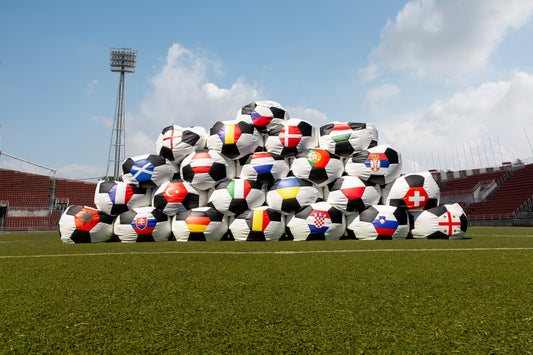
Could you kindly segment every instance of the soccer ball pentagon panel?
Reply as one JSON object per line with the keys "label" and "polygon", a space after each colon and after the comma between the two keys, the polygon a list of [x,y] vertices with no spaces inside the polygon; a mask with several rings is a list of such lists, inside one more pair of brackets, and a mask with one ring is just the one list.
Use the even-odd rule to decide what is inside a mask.
{"label": "soccer ball pentagon panel", "polygon": [[171,125],[163,129],[156,142],[156,152],[175,164],[177,164],[188,155],[196,150],[205,148],[205,144],[207,133],[206,129],[198,126],[183,128],[177,125]]}
{"label": "soccer ball pentagon panel", "polygon": [[290,215],[287,219],[287,232],[295,241],[312,240],[338,240],[344,235],[345,229],[345,215],[338,209],[325,201],[313,203]]}
{"label": "soccer ball pentagon panel", "polygon": [[237,114],[236,120],[251,120],[260,133],[266,133],[268,129],[278,126],[285,120],[289,119],[289,114],[281,104],[273,101],[255,101],[241,108]]}
{"label": "soccer ball pentagon panel", "polygon": [[207,147],[218,152],[230,160],[238,159],[254,152],[258,146],[263,146],[263,138],[253,124],[242,121],[234,121],[219,121],[211,128],[209,137],[207,139]]}
{"label": "soccer ball pentagon panel", "polygon": [[177,242],[178,241],[218,241],[227,239],[228,225],[228,217],[211,207],[201,207],[179,213],[173,218],[172,225],[172,231]]}
{"label": "soccer ball pentagon panel", "polygon": [[190,183],[178,180],[168,182],[164,183],[154,191],[152,199],[152,205],[159,210],[170,216],[172,216],[179,212],[182,212],[189,209],[205,206],[207,203],[207,192],[194,188]]}
{"label": "soccer ball pentagon panel", "polygon": [[439,206],[440,190],[430,172],[421,172],[419,173],[413,173],[402,176],[398,178],[391,184],[386,187],[383,191],[383,195],[385,204],[407,209],[410,211],[418,211]]}
{"label": "soccer ball pentagon panel", "polygon": [[380,186],[367,182],[363,181],[357,177],[351,176],[344,176],[339,178],[325,188],[325,197],[326,201],[338,208],[346,214],[352,214],[356,212],[360,212],[370,205],[378,204],[381,197],[381,190]]}
{"label": "soccer ball pentagon panel", "polygon": [[240,178],[251,180],[255,180],[264,185],[269,185],[282,178],[286,178],[289,171],[289,166],[285,160],[285,159],[278,155],[267,152],[256,152],[238,161],[237,171]]}
{"label": "soccer ball pentagon panel", "polygon": [[360,213],[356,213],[347,217],[347,230],[348,234],[354,235],[356,239],[363,240],[381,240],[404,239],[408,236],[409,230],[409,220],[407,211],[393,206],[378,205],[374,205],[367,208]]}
{"label": "soccer ball pentagon panel", "polygon": [[114,226],[114,232],[119,238],[121,242],[131,243],[136,242],[153,242],[168,241],[171,233],[171,226],[169,217],[162,212],[152,207],[139,207],[121,214],[116,218]]}
{"label": "soccer ball pentagon panel", "polygon": [[261,206],[246,211],[232,218],[229,227],[229,229],[235,241],[277,241],[281,239],[285,233],[285,218],[282,213],[266,206]]}
{"label": "soccer ball pentagon panel", "polygon": [[414,225],[411,231],[411,235],[415,238],[442,239],[463,239],[466,233],[468,225],[467,218],[462,208],[459,204],[455,203],[456,204],[448,204],[428,209],[418,213],[413,213]]}
{"label": "soccer ball pentagon panel", "polygon": [[67,244],[78,243],[84,243],[107,242],[113,237],[113,222],[114,218],[93,208],[79,205],[72,205],[67,208],[62,215],[59,221],[59,232],[62,242]]}
{"label": "soccer ball pentagon panel", "polygon": [[102,211],[107,214],[115,216],[130,209],[137,207],[150,206],[150,192],[148,189],[140,187],[135,184],[130,184],[125,182],[103,181],[99,181],[96,187],[94,202],[98,210]]}
{"label": "soccer ball pentagon panel", "polygon": [[206,190],[213,187],[219,182],[223,181],[226,179],[233,179],[235,176],[235,162],[229,161],[214,150],[200,150],[190,154],[181,162],[181,178],[185,181],[189,182],[194,187],[201,190]]}
{"label": "soccer ball pentagon panel", "polygon": [[173,179],[178,172],[177,168],[168,160],[160,155],[150,154],[146,154],[129,158],[125,160],[122,166],[123,172],[123,181],[130,183],[135,183],[144,188],[153,188],[158,186],[165,182]]}
{"label": "soccer ball pentagon panel", "polygon": [[345,122],[333,122],[325,125],[320,128],[319,147],[325,149],[333,153],[342,157],[347,157],[351,156],[355,153],[371,148],[377,145],[378,139],[378,134],[374,125],[365,123]]}
{"label": "soccer ball pentagon panel", "polygon": [[340,177],[344,171],[344,165],[339,156],[328,152],[327,150],[317,148],[313,148],[296,155],[296,156],[291,165],[291,171],[296,177],[309,179],[320,187],[322,187]]}
{"label": "soccer ball pentagon panel", "polygon": [[351,176],[356,176],[365,181],[380,185],[388,184],[400,176],[402,168],[400,154],[394,149],[387,145],[378,145],[378,146],[356,153],[346,161],[345,168],[345,172]]}
{"label": "soccer ball pentagon panel", "polygon": [[231,180],[225,181],[217,185],[215,189],[211,193],[208,201],[209,205],[215,208],[220,212],[226,215],[231,216],[244,212],[245,210],[261,206],[265,200],[265,193],[262,189],[262,185],[255,181],[243,179],[235,179]]}
{"label": "soccer ball pentagon panel", "polygon": [[308,180],[294,177],[288,177],[283,179],[276,181],[268,191],[266,200],[269,207],[287,214],[294,212],[309,204],[316,202],[319,198],[323,197],[323,193],[315,184]]}
{"label": "soccer ball pentagon panel", "polygon": [[283,121],[281,125],[268,130],[265,142],[265,147],[266,151],[285,157],[293,156],[308,149],[315,147],[317,144],[317,139],[315,129],[309,122],[295,118],[290,118],[289,120]]}

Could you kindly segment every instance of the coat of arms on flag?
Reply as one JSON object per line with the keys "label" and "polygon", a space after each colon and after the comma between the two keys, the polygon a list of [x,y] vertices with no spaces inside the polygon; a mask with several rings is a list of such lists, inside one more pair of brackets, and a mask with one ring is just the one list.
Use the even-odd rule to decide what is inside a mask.
{"label": "coat of arms on flag", "polygon": [[325,233],[329,228],[329,226],[325,226],[325,224],[329,222],[331,220],[327,211],[319,210],[313,210],[308,219],[309,222],[308,225],[311,232]]}

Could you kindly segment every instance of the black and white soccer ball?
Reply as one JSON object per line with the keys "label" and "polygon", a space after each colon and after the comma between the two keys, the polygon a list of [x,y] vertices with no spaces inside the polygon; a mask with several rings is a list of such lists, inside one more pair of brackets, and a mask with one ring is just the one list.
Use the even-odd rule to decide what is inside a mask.
{"label": "black and white soccer ball", "polygon": [[467,217],[462,208],[458,203],[447,204],[422,211],[423,212],[413,213],[413,227],[411,232],[412,238],[445,239],[464,239],[468,226],[468,222]]}
{"label": "black and white soccer ball", "polygon": [[343,157],[349,157],[356,153],[376,146],[378,142],[378,133],[374,125],[366,123],[344,122],[332,122],[320,127],[320,131],[319,144],[320,148],[328,150],[330,152]]}
{"label": "black and white soccer ball", "polygon": [[190,154],[181,162],[181,178],[185,181],[189,182],[194,187],[201,190],[207,190],[213,187],[218,183],[227,179],[233,179],[235,176],[235,165],[233,161],[229,161],[217,152],[213,150],[200,150]]}
{"label": "black and white soccer ball", "polygon": [[401,176],[395,180],[392,184],[386,186],[383,190],[383,197],[385,204],[402,208],[412,211],[418,211],[439,206],[440,194],[440,189],[430,172],[427,172],[413,173]]}
{"label": "black and white soccer ball", "polygon": [[207,147],[218,152],[225,157],[231,160],[239,159],[254,152],[259,146],[263,146],[263,138],[259,132],[252,123],[234,120],[232,121],[217,121],[210,130],[207,140]]}
{"label": "black and white soccer ball", "polygon": [[139,242],[152,242],[169,241],[171,234],[171,225],[170,218],[162,212],[152,207],[139,207],[123,213],[116,218],[114,225],[114,232],[122,242],[128,243]]}
{"label": "black and white soccer ball", "polygon": [[374,205],[367,208],[360,213],[356,213],[347,217],[347,231],[349,235],[355,236],[356,239],[363,240],[381,240],[406,239],[409,233],[409,219],[407,211],[393,206],[378,205]]}
{"label": "black and white soccer ball", "polygon": [[97,209],[109,215],[116,216],[132,208],[148,206],[150,205],[151,199],[150,190],[139,186],[136,184],[131,184],[126,182],[114,181],[98,181],[95,192],[94,202]]}
{"label": "black and white soccer ball", "polygon": [[172,222],[172,230],[176,241],[218,241],[228,239],[228,217],[211,207],[199,207],[176,214]]}
{"label": "black and white soccer ball", "polygon": [[266,133],[268,129],[279,126],[283,121],[289,119],[289,114],[281,104],[273,101],[256,101],[242,107],[238,112],[236,119],[241,120],[251,121],[260,133]]}
{"label": "black and white soccer ball", "polygon": [[262,206],[248,210],[236,216],[231,218],[229,229],[235,241],[278,241],[285,235],[285,217],[282,213],[267,206]]}
{"label": "black and white soccer ball", "polygon": [[307,179],[322,187],[330,183],[340,177],[344,171],[344,165],[339,156],[319,148],[312,148],[301,153],[297,154],[291,165],[291,170],[294,176]]}
{"label": "black and white soccer ball", "polygon": [[402,171],[401,156],[397,151],[388,145],[379,145],[372,148],[356,153],[346,161],[345,168],[345,172],[351,176],[356,176],[363,180],[380,185],[388,184],[400,176]]}
{"label": "black and white soccer ball", "polygon": [[152,198],[152,205],[157,209],[163,212],[169,216],[173,216],[179,212],[198,207],[204,207],[207,203],[207,192],[197,189],[187,182],[179,180],[175,180],[164,183],[155,190],[154,190]]}
{"label": "black and white soccer ball", "polygon": [[137,184],[141,187],[148,188],[153,188],[158,186],[177,177],[179,172],[176,167],[167,159],[160,155],[148,154],[127,158],[122,165],[123,175],[123,181],[130,183]]}
{"label": "black and white soccer ball", "polygon": [[207,132],[204,127],[196,126],[185,128],[183,128],[177,125],[171,125],[164,128],[158,137],[156,143],[156,152],[160,155],[177,165],[188,155],[192,153],[196,150],[205,148]]}
{"label": "black and white soccer ball", "polygon": [[256,152],[245,157],[237,162],[237,174],[241,179],[255,180],[264,185],[270,185],[275,182],[275,181],[286,177],[289,172],[289,166],[285,159],[278,155],[267,152]]}
{"label": "black and white soccer ball", "polygon": [[267,131],[267,136],[265,140],[265,150],[283,157],[290,157],[316,146],[318,142],[316,132],[312,124],[304,120],[295,118],[291,118],[282,122],[281,125],[272,128]]}
{"label": "black and white soccer ball", "polygon": [[62,242],[66,244],[81,243],[87,243],[106,242],[112,239],[113,233],[113,225],[114,217],[108,215],[96,209],[90,207],[78,205],[71,205],[63,213],[59,221],[59,232]]}
{"label": "black and white soccer ball", "polygon": [[296,241],[313,240],[338,240],[342,238],[345,232],[345,216],[339,209],[324,201],[313,203],[288,216],[287,219],[287,232],[292,239]]}
{"label": "black and white soccer ball", "polygon": [[314,202],[323,197],[322,189],[316,186],[317,185],[308,180],[294,177],[288,177],[277,181],[272,185],[267,193],[266,201],[268,206],[283,213],[288,214],[296,211]]}
{"label": "black and white soccer ball", "polygon": [[365,181],[353,176],[343,176],[330,183],[325,189],[325,200],[339,209],[347,215],[362,211],[369,206],[379,204],[381,197],[381,186]]}
{"label": "black and white soccer ball", "polygon": [[231,180],[227,180],[218,184],[210,193],[208,201],[208,205],[216,209],[225,215],[232,216],[242,213],[246,210],[261,206],[265,200],[265,191],[263,191],[261,184],[253,180],[249,180],[237,178]]}

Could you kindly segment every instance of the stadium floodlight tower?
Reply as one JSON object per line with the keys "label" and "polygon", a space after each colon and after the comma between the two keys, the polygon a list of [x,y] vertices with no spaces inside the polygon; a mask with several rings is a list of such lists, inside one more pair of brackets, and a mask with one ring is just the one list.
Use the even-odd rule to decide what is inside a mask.
{"label": "stadium floodlight tower", "polygon": [[125,73],[134,73],[136,64],[137,50],[128,48],[111,48],[110,53],[110,70],[113,72],[120,72],[120,77],[119,86],[117,95],[109,153],[106,174],[106,179],[112,178],[117,181],[121,175],[121,164],[125,158]]}

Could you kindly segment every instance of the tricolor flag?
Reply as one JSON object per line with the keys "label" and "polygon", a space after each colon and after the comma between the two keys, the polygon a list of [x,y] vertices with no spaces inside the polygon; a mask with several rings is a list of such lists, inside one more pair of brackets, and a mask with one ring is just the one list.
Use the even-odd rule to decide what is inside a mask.
{"label": "tricolor flag", "polygon": [[373,171],[379,171],[381,167],[382,168],[387,168],[391,165],[387,157],[384,153],[371,153],[365,162],[365,166]]}
{"label": "tricolor flag", "polygon": [[319,210],[314,210],[307,219],[309,228],[311,232],[325,233],[330,227],[324,224],[329,224],[330,220],[329,215],[327,211]]}
{"label": "tricolor flag", "polygon": [[291,178],[286,178],[280,181],[277,186],[277,191],[283,200],[284,199],[295,198],[297,195],[301,187],[300,183],[295,179],[297,178],[289,177]]}
{"label": "tricolor flag", "polygon": [[191,160],[190,165],[195,174],[199,174],[204,173],[208,173],[211,168],[213,162],[212,158],[208,152],[198,152],[193,156]]}
{"label": "tricolor flag", "polygon": [[351,136],[352,132],[352,128],[346,123],[342,123],[340,124],[335,124],[330,134],[331,138],[336,142],[348,141]]}
{"label": "tricolor flag", "polygon": [[207,216],[197,216],[190,214],[185,220],[187,227],[191,233],[200,233],[204,232],[210,223],[211,221],[209,217]]}
{"label": "tricolor flag", "polygon": [[156,219],[152,217],[136,217],[131,223],[131,225],[135,231],[138,235],[144,235],[151,234],[153,231],[157,223]]}
{"label": "tricolor flag", "polygon": [[242,133],[240,129],[237,124],[226,124],[219,130],[218,135],[221,140],[223,144],[236,144],[239,139]]}
{"label": "tricolor flag", "polygon": [[251,231],[262,232],[266,229],[270,222],[270,218],[265,210],[253,210],[252,222],[252,226]]}
{"label": "tricolor flag", "polygon": [[258,153],[254,153],[251,159],[251,163],[254,170],[258,173],[263,173],[270,172],[273,166],[272,162],[273,158],[269,153],[265,152],[256,152]]}
{"label": "tricolor flag", "polygon": [[127,204],[131,198],[134,194],[132,187],[128,184],[122,183],[120,184],[116,184],[112,186],[108,193],[110,199],[113,204]]}
{"label": "tricolor flag", "polygon": [[312,168],[325,168],[328,163],[330,159],[330,155],[329,154],[326,150],[320,149],[310,149],[306,157]]}
{"label": "tricolor flag", "polygon": [[399,225],[399,223],[395,220],[387,220],[386,216],[381,216],[377,215],[379,216],[373,221],[373,225],[378,235],[391,236],[392,236],[397,229]]}
{"label": "tricolor flag", "polygon": [[250,183],[247,180],[243,179],[234,179],[227,185],[226,189],[232,198],[237,199],[237,198],[244,199],[247,197],[251,189]]}

